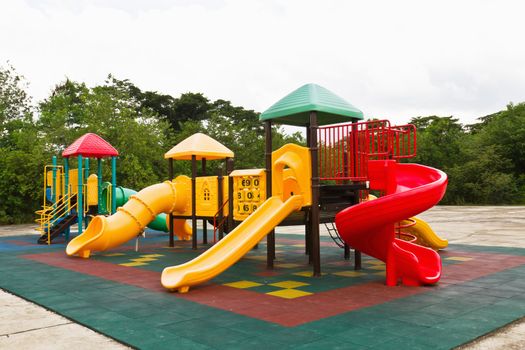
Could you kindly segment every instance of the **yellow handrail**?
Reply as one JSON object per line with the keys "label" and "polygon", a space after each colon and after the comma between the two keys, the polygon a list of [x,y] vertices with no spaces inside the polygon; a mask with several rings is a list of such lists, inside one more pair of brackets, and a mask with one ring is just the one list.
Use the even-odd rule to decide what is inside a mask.
{"label": "yellow handrail", "polygon": [[113,198],[112,197],[112,185],[110,184],[108,184],[106,191],[106,212],[110,214],[111,214],[112,202]]}
{"label": "yellow handrail", "polygon": [[[51,242],[50,232],[50,228],[55,225],[58,220],[68,215],[72,208],[71,203],[71,199],[77,194],[70,193],[67,195],[63,196],[56,201],[52,206],[49,206],[40,211],[41,217],[36,221],[40,222],[40,227],[39,231],[43,234],[47,232],[47,243],[50,244]],[[78,213],[78,202],[76,205]]]}

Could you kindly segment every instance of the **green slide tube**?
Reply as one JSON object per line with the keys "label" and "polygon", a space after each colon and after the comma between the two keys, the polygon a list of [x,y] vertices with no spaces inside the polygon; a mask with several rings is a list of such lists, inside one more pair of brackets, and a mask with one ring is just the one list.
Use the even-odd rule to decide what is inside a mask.
{"label": "green slide tube", "polygon": [[[116,206],[119,207],[123,206],[129,199],[130,196],[138,193],[135,190],[118,186],[117,185],[116,192]],[[168,232],[169,230],[166,223],[166,214],[162,213],[157,215],[155,219],[147,225],[149,228],[154,230]],[[109,183],[105,182],[103,185],[102,195],[100,200],[101,206],[105,212],[104,214],[107,214],[107,192]]]}

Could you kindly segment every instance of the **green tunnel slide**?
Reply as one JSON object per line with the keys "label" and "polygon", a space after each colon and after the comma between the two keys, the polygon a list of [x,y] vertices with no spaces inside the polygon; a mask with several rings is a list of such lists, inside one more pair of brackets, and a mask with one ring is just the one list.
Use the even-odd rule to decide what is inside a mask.
{"label": "green tunnel slide", "polygon": [[[116,206],[119,207],[124,205],[129,199],[129,197],[137,193],[135,190],[118,186],[116,188]],[[147,225],[149,228],[154,230],[168,232],[169,230],[166,223],[166,214],[162,213],[157,215],[155,219]],[[100,203],[101,203],[102,213],[107,213],[108,203],[107,204],[108,194],[108,190],[110,183],[106,181],[103,185],[102,193]]]}

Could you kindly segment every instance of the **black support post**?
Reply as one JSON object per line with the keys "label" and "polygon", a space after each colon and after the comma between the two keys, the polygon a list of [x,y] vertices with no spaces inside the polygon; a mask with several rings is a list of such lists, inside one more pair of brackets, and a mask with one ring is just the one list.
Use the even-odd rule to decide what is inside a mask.
{"label": "black support post", "polygon": [[[362,266],[361,261],[361,252],[355,249],[354,250],[354,270],[361,270]],[[359,203],[360,199],[360,190],[356,190],[354,193],[354,203],[357,204]]]}
{"label": "black support post", "polygon": [[228,225],[228,232],[232,231],[234,229],[233,206],[233,179],[230,174],[233,172],[234,168],[234,163],[233,159],[229,158],[227,158],[226,162],[226,166],[228,177],[228,217],[227,221]]}
{"label": "black support post", "polygon": [[195,250],[197,249],[197,229],[196,206],[196,183],[197,169],[197,165],[196,156],[192,155],[191,165],[192,171],[191,183],[192,185],[191,192],[192,190],[192,204],[191,202],[192,210],[192,249]]}
{"label": "black support post", "polygon": [[[223,172],[221,167],[220,169],[219,167],[217,176],[218,186],[218,217],[217,221],[214,225],[218,225],[218,239],[220,240],[223,238],[224,228],[223,222],[224,218],[224,210],[223,206],[224,202],[223,194],[224,190],[223,185]],[[214,227],[215,231],[216,227]]]}
{"label": "black support post", "polygon": [[[208,242],[207,224],[207,220],[206,218],[202,220],[203,232],[203,244],[207,244]],[[206,176],[206,158],[202,158],[201,163],[201,170],[202,176]]]}
{"label": "black support post", "polygon": [[[272,194],[272,131],[272,125],[271,121],[266,121],[264,125],[265,133],[265,157],[266,179],[266,198],[270,198]],[[273,269],[274,265],[275,253],[275,230],[271,230],[267,236],[267,269]]]}
{"label": "black support post", "polygon": [[311,215],[310,219],[311,227],[310,231],[311,237],[311,250],[310,254],[312,258],[313,266],[313,275],[317,277],[321,275],[320,262],[320,245],[319,226],[320,222],[319,201],[319,186],[318,157],[318,146],[317,137],[318,130],[317,113],[313,110],[310,114],[310,146],[311,162],[312,178],[311,182],[312,198]]}
{"label": "black support post", "polygon": [[[168,217],[169,223],[169,247],[174,247],[174,237],[173,218],[173,214],[169,213]],[[170,158],[168,164],[168,171],[169,181],[173,181],[174,173],[173,164],[173,160],[174,159]]]}
{"label": "black support post", "polygon": [[[311,207],[310,207],[306,209],[305,222],[305,254],[309,255],[309,263],[313,262],[312,261],[310,251],[311,253],[311,231],[310,233],[311,225],[310,221],[311,219]],[[309,149],[311,147],[310,130],[310,125],[308,122],[306,125],[306,144]]]}

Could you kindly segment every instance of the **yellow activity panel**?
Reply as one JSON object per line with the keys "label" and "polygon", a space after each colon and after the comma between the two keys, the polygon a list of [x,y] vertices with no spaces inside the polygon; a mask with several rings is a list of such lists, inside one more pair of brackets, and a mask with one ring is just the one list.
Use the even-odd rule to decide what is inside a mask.
{"label": "yellow activity panel", "polygon": [[259,208],[262,203],[266,200],[266,174],[264,169],[247,169],[245,170],[235,170],[230,175],[233,179],[233,208],[234,220],[238,221],[242,221]]}

